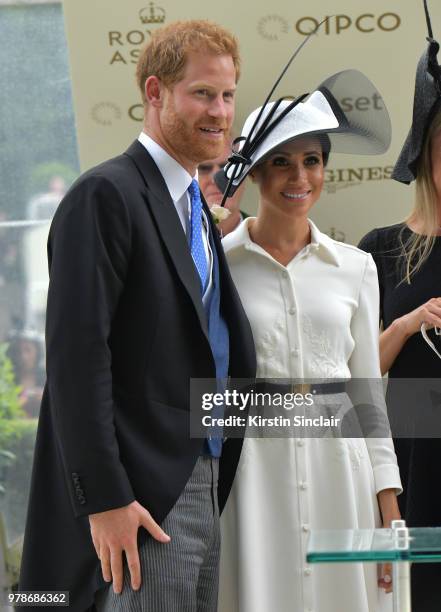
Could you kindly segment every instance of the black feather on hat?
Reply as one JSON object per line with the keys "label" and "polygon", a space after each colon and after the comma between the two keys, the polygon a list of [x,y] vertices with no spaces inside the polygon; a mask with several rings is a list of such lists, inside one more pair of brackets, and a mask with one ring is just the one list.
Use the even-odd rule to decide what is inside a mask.
{"label": "black feather on hat", "polygon": [[412,125],[393,171],[392,178],[407,185],[416,179],[418,162],[422,152],[426,135],[433,118],[441,107],[441,69],[437,60],[437,55],[440,45],[433,37],[431,23],[426,0],[424,0],[424,6],[426,17],[428,32],[427,40],[428,46],[418,63],[416,74],[413,113]]}

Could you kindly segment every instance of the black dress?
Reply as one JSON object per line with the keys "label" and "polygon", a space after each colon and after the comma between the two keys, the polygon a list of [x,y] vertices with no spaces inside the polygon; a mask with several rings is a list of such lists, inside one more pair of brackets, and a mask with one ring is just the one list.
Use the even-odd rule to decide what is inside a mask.
{"label": "black dress", "polygon": [[[420,393],[425,384],[422,380],[407,383],[392,379],[441,379],[441,361],[424,340],[421,333],[416,333],[407,340],[389,371],[387,402],[393,431],[394,423],[401,410],[402,420],[406,419],[410,431],[423,431],[423,437],[417,438],[399,437],[394,440],[404,491],[398,498],[400,510],[408,525],[414,527],[441,526],[441,438],[426,437],[431,417],[441,418],[441,403],[428,391]],[[396,319],[415,309],[432,298],[441,296],[441,237],[437,238],[429,257],[411,280],[411,284],[402,281],[404,272],[400,236],[405,243],[412,233],[404,223],[372,230],[361,241],[359,247],[372,254],[378,269],[380,292],[380,315],[385,329]],[[417,612],[439,612],[441,608],[441,564],[414,564],[412,568],[412,597],[413,609]],[[427,333],[441,353],[441,338],[436,336],[432,329]],[[436,427],[438,436],[441,428]]]}

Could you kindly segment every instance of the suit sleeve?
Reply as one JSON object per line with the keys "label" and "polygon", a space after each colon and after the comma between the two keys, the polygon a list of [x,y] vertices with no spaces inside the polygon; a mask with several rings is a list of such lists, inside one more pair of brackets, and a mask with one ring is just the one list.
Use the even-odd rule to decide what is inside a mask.
{"label": "suit sleeve", "polygon": [[[352,379],[360,379],[359,383],[354,382],[362,396],[370,395],[367,403],[372,404],[382,413],[381,420],[383,424],[382,431],[386,431],[383,423],[387,423],[387,411],[383,395],[382,382],[379,360],[379,330],[378,326],[379,308],[379,291],[376,267],[372,257],[368,254],[359,292],[358,307],[352,319],[351,326],[351,333],[355,343],[354,349],[349,362]],[[402,491],[396,457],[391,437],[386,437],[386,432],[382,438],[366,437],[366,443],[374,474],[376,493],[387,488],[395,488],[398,493]]]}
{"label": "suit sleeve", "polygon": [[82,516],[126,505],[134,500],[133,492],[120,457],[115,429],[112,390],[112,366],[109,342],[112,320],[122,293],[130,255],[131,236],[128,210],[122,195],[109,180],[99,176],[90,176],[81,180],[67,195],[58,210],[51,228],[48,246],[50,281],[48,297],[46,333],[47,349],[47,376],[50,406],[57,436],[57,441],[75,516]]}

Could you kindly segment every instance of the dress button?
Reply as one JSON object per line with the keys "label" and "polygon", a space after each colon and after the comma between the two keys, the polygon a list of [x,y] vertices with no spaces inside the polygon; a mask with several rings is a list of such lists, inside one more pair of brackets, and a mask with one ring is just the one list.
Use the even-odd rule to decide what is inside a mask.
{"label": "dress button", "polygon": [[294,315],[296,313],[296,309],[293,307],[291,307],[288,312],[289,312],[290,315]]}
{"label": "dress button", "polygon": [[285,271],[282,272],[282,276],[284,279],[288,278],[288,273]]}
{"label": "dress button", "polygon": [[313,573],[312,572],[311,568],[305,568],[304,570],[304,574],[305,576],[309,576]]}
{"label": "dress button", "polygon": [[299,439],[297,442],[297,446],[299,447],[303,447],[305,444],[304,440],[303,439]]}
{"label": "dress button", "polygon": [[305,524],[302,525],[302,531],[306,533],[310,532],[309,531],[309,525],[305,523]]}
{"label": "dress button", "polygon": [[302,490],[306,490],[307,488],[307,483],[304,481],[303,480],[300,484],[300,489]]}
{"label": "dress button", "polygon": [[291,349],[290,354],[291,352],[291,356],[298,356],[300,352],[301,351],[297,348],[293,348],[295,349]]}

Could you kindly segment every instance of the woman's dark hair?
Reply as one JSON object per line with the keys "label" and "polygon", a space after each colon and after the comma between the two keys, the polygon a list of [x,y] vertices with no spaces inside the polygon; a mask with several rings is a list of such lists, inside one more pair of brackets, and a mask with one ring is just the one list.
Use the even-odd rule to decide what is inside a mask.
{"label": "woman's dark hair", "polygon": [[322,147],[322,152],[323,164],[326,168],[326,166],[329,160],[329,158],[331,147],[331,142],[329,136],[326,134],[318,134],[317,137]]}

